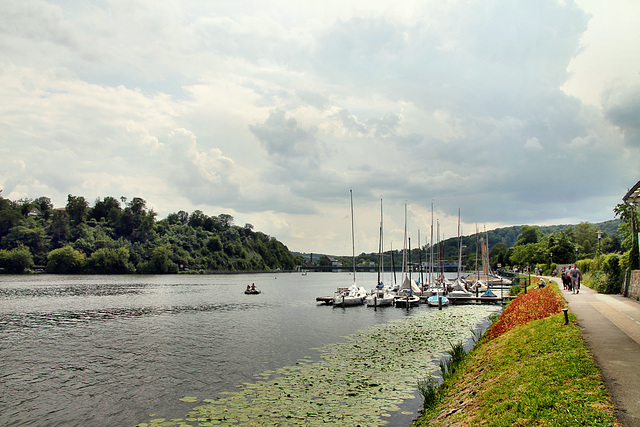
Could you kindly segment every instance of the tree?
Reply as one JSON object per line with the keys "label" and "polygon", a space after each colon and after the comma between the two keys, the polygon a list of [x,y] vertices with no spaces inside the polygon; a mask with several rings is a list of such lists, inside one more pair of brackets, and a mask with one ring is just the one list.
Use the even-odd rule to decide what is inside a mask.
{"label": "tree", "polygon": [[50,225],[50,229],[49,234],[51,236],[51,240],[54,245],[58,246],[67,242],[70,236],[69,224],[70,220],[68,213],[65,211],[61,211],[57,210],[54,211]]}
{"label": "tree", "polygon": [[622,247],[627,249],[630,251],[629,258],[629,267],[633,270],[640,268],[638,241],[638,220],[636,208],[632,205],[625,203],[619,204],[614,208],[615,215],[621,219],[622,223],[620,226],[620,230],[624,237],[622,243]]}
{"label": "tree", "polygon": [[154,249],[151,259],[148,262],[144,263],[140,266],[140,270],[142,273],[155,274],[177,273],[179,270],[178,265],[170,259],[170,250],[165,246],[159,246]]}
{"label": "tree", "polygon": [[43,215],[46,220],[50,217],[53,210],[53,205],[50,198],[48,197],[40,197],[36,199],[35,198],[34,203],[38,208]]}
{"label": "tree", "polygon": [[232,226],[234,220],[233,216],[232,216],[228,214],[220,214],[219,216],[218,214],[218,219],[223,228],[228,228]]}
{"label": "tree", "polygon": [[221,250],[222,250],[223,246],[219,236],[214,236],[209,238],[206,244],[207,249],[211,252],[217,252]]}
{"label": "tree", "polygon": [[518,245],[514,247],[510,259],[512,265],[521,266],[532,266],[537,264],[546,262],[546,249],[543,243],[530,243],[525,245]]}
{"label": "tree", "polygon": [[503,266],[509,262],[509,249],[505,243],[498,243],[490,249],[489,256],[490,264],[493,266],[497,266],[499,263]]}
{"label": "tree", "polygon": [[[9,249],[24,246],[30,248],[32,253],[43,257],[46,252],[47,242],[45,229],[41,226],[32,222],[26,221],[23,225],[19,225],[12,228],[6,236],[2,238],[2,247]],[[43,262],[43,258],[38,260]]]}
{"label": "tree", "polygon": [[540,231],[538,227],[529,226],[527,225],[523,225],[521,234],[517,237],[516,245],[526,245],[532,243],[537,243],[543,236],[542,232]]}
{"label": "tree", "polygon": [[136,270],[129,260],[129,250],[123,247],[118,248],[104,248],[96,250],[87,260],[87,269],[92,272],[100,274],[122,274],[131,273]]}
{"label": "tree", "polygon": [[548,239],[549,244],[548,247],[549,252],[553,252],[553,260],[558,264],[567,264],[575,262],[575,244],[573,241],[573,228],[554,233]]}
{"label": "tree", "polygon": [[17,274],[21,274],[28,270],[32,269],[34,267],[34,263],[32,255],[29,249],[24,246],[20,246],[11,250],[0,250],[0,269],[8,273]]}
{"label": "tree", "polygon": [[19,209],[16,208],[14,203],[10,200],[0,197],[0,237],[6,235],[10,229],[19,224],[24,218],[21,214]]}
{"label": "tree", "polygon": [[[108,220],[113,217],[117,218],[120,210],[120,202],[115,198],[110,196],[106,196],[101,201],[98,197],[95,202],[90,217],[94,218],[98,221],[104,220]],[[118,213],[111,214],[112,209]]]}
{"label": "tree", "polygon": [[80,196],[74,196],[69,193],[66,208],[65,208],[71,220],[78,224],[85,221],[88,214],[88,204],[84,197]]}
{"label": "tree", "polygon": [[575,243],[582,248],[583,256],[592,258],[595,257],[598,248],[597,235],[598,227],[595,226],[587,222],[581,222],[576,228],[575,239],[576,237]]}
{"label": "tree", "polygon": [[48,261],[46,269],[50,273],[57,273],[61,274],[78,273],[82,271],[86,258],[84,254],[70,246],[66,246],[52,251],[51,251],[47,257]]}

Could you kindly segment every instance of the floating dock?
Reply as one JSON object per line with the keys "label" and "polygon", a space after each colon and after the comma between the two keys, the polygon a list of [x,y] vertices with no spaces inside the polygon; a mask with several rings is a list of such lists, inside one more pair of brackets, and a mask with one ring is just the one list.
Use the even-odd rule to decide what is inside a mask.
{"label": "floating dock", "polygon": [[515,298],[515,296],[494,297],[470,296],[449,296],[448,294],[447,298],[449,299],[450,304],[471,304],[475,303],[484,304],[501,304],[505,302],[509,301]]}

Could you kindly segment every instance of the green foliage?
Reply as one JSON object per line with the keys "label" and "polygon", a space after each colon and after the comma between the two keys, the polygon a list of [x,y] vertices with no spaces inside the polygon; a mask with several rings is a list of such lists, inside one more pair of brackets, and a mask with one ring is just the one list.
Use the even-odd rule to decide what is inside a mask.
{"label": "green foliage", "polygon": [[130,262],[129,249],[122,247],[120,248],[102,248],[92,253],[90,257],[87,260],[86,267],[88,272],[103,274],[122,274],[131,273],[135,271],[134,265]]}
{"label": "green foliage", "polygon": [[443,380],[445,380],[455,373],[457,369],[463,360],[466,354],[462,341],[453,344],[449,343],[451,347],[447,352],[449,357],[440,361],[439,364]]}
{"label": "green foliage", "polygon": [[[42,197],[33,201],[26,199],[15,202],[0,197],[0,249],[10,251],[22,245],[30,251],[32,263],[47,265],[47,271],[61,273],[81,272],[102,274],[138,272],[151,273],[174,273],[180,270],[221,270],[225,271],[268,270],[291,270],[301,263],[300,258],[295,258],[281,242],[254,229],[253,225],[235,226],[233,216],[226,214],[211,217],[198,210],[190,215],[183,211],[168,215],[167,219],[157,221],[155,212],[147,208],[145,199],[134,197],[128,203],[126,198],[105,197],[96,199],[92,208],[82,196],[69,195],[65,209],[54,210],[49,198]],[[8,262],[8,252],[3,252],[3,261]],[[15,270],[24,271],[16,261]]]}
{"label": "green foliage", "polygon": [[8,250],[0,249],[0,268],[3,272],[15,274],[21,274],[33,268],[34,264],[33,258],[29,249],[25,246],[20,246],[14,249]]}
{"label": "green foliage", "polygon": [[423,409],[430,409],[436,406],[440,397],[439,390],[439,383],[436,378],[430,375],[426,378],[418,381],[417,386],[420,393],[423,398]]}
{"label": "green foliage", "polygon": [[606,293],[619,294],[621,291],[623,283],[623,271],[620,265],[620,256],[616,254],[609,254],[606,258],[604,265],[604,272],[607,276],[606,287]]}
{"label": "green foliage", "polygon": [[52,251],[51,251],[47,257],[48,262],[46,268],[48,273],[57,273],[61,274],[80,273],[83,269],[86,258],[86,255],[70,246],[66,246]]}
{"label": "green foliage", "polygon": [[543,235],[541,231],[536,227],[524,225],[522,226],[522,230],[521,234],[517,238],[516,246],[521,245],[525,245],[538,243],[542,239]]}
{"label": "green foliage", "polygon": [[630,251],[629,258],[631,269],[640,269],[640,265],[638,241],[638,232],[639,228],[638,221],[638,214],[636,208],[632,205],[624,203],[616,206],[614,209],[615,214],[621,218],[620,230],[623,236],[622,247]]}

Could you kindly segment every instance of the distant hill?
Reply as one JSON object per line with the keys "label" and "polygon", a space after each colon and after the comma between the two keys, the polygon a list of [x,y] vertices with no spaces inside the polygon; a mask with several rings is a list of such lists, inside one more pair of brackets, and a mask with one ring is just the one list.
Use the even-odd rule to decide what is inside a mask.
{"label": "distant hill", "polygon": [[[486,231],[490,249],[498,243],[503,243],[510,247],[514,246],[522,230],[522,226],[509,226]],[[597,223],[591,224],[599,228],[609,236],[620,235],[618,228],[622,220],[618,219]],[[458,251],[457,237],[452,237],[442,242],[444,254],[444,258],[456,258]],[[579,224],[566,224],[564,225],[540,226],[535,226],[546,236],[571,228],[575,228]],[[311,261],[312,256],[314,262],[318,262],[321,257],[325,255],[341,258],[348,258],[345,256],[326,254],[291,252],[295,256],[300,256],[307,262]],[[476,241],[476,233],[462,237],[463,244],[467,247],[467,253],[475,252],[477,244]]]}

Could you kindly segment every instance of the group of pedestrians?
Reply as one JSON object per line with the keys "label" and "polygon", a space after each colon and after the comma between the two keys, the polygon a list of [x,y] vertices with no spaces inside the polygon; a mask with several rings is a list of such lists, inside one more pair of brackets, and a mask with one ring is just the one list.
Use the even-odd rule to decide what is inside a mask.
{"label": "group of pedestrians", "polygon": [[561,277],[564,289],[572,291],[573,294],[578,294],[580,289],[580,282],[582,278],[581,273],[576,264],[567,268],[563,267],[561,271]]}

